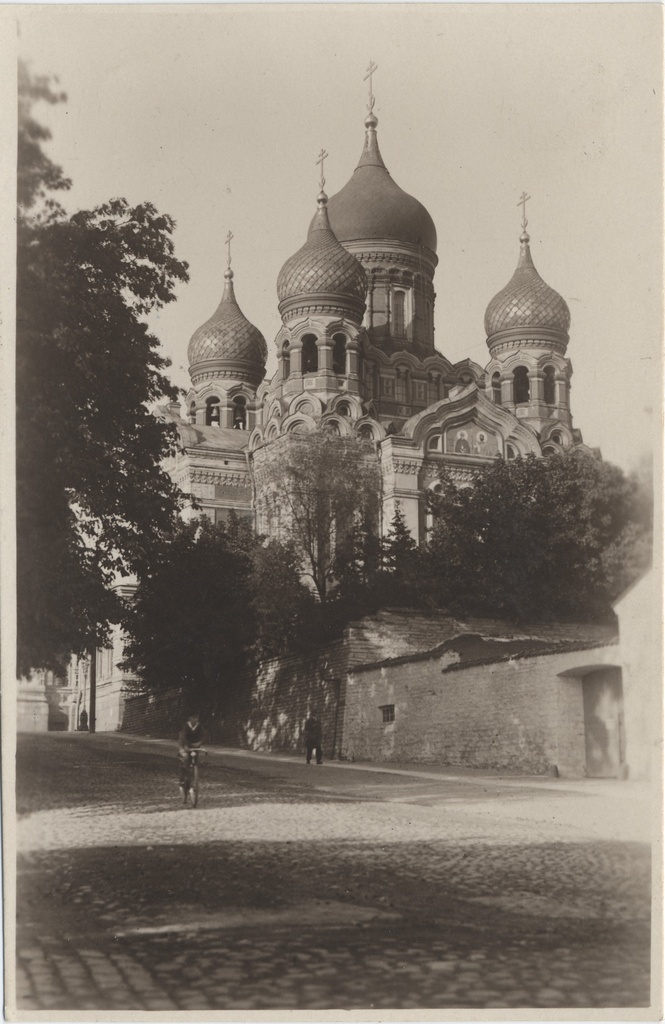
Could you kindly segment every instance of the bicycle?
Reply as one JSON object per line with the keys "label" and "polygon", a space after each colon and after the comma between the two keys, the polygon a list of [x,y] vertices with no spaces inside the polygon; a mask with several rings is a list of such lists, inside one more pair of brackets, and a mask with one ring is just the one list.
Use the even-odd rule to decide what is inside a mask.
{"label": "bicycle", "polygon": [[183,803],[186,804],[189,797],[192,808],[196,808],[198,803],[200,782],[199,771],[199,762],[207,752],[204,748],[196,748],[188,750],[188,757],[185,769],[185,776],[182,786],[184,793]]}

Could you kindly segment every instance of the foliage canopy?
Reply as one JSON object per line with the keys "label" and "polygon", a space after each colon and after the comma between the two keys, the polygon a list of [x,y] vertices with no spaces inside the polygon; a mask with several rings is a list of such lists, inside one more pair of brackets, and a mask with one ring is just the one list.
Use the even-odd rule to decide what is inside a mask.
{"label": "foliage canopy", "polygon": [[173,300],[176,283],[187,280],[187,266],[174,256],[172,218],[159,214],[149,202],[134,206],[119,198],[68,217],[50,193],[71,186],[41,148],[50,133],[31,117],[34,101],[58,102],[64,96],[53,92],[47,79],[32,79],[24,68],[20,69],[17,290],[17,478],[18,669],[59,668],[69,651],[80,651],[102,639],[119,610],[110,587],[118,573],[143,572],[152,545],[163,531],[171,529],[181,499],[160,462],[174,450],[175,435],[149,411],[159,397],[176,398],[178,393],[163,374],[170,362],[159,354],[157,338],[149,332],[144,317]]}

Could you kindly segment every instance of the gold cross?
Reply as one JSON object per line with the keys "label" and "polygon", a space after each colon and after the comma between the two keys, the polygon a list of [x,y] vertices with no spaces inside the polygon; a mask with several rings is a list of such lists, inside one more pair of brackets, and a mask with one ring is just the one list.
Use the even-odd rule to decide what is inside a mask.
{"label": "gold cross", "polygon": [[528,223],[526,216],[526,202],[532,198],[524,191],[517,205],[522,207],[522,230],[525,231]]}
{"label": "gold cross", "polygon": [[319,154],[319,158],[317,159],[316,163],[321,165],[320,189],[323,190],[325,184],[324,169],[324,160],[330,155],[322,148]]}
{"label": "gold cross", "polygon": [[367,72],[363,80],[366,81],[369,79],[369,96],[368,111],[372,112],[375,103],[375,99],[373,95],[372,75],[378,69],[378,65],[375,64],[373,60],[370,60],[367,70]]}
{"label": "gold cross", "polygon": [[227,235],[225,244],[227,245],[227,267],[230,267],[231,263],[231,241],[234,237],[233,233],[229,230]]}

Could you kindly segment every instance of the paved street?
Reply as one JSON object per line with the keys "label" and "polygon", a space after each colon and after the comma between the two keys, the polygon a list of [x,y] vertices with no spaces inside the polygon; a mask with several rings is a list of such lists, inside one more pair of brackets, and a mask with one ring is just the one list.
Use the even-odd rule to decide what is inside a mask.
{"label": "paved street", "polygon": [[303,760],[212,750],[204,767],[201,804],[195,811],[179,805],[175,744],[120,735],[46,734],[19,737],[17,796],[19,817],[17,1006],[22,1010],[192,1010],[645,1007],[650,1003],[650,797],[646,787],[633,782],[539,779],[433,770],[382,771],[359,765],[305,765]]}

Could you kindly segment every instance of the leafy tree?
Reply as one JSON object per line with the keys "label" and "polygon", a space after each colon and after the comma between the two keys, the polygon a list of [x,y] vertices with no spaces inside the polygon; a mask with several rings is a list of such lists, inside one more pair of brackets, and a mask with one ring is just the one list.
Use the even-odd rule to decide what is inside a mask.
{"label": "leafy tree", "polygon": [[327,601],[335,582],[335,569],[341,557],[353,557],[354,535],[363,535],[376,528],[380,490],[380,474],[372,444],[355,437],[339,437],[324,429],[308,433],[289,433],[274,443],[263,469],[265,486],[272,494],[280,511],[280,523],[283,536],[292,543],[301,561],[304,576],[312,581],[322,605]]}
{"label": "leafy tree", "polygon": [[118,607],[108,587],[119,574],[144,571],[152,545],[171,526],[181,498],[161,463],[174,450],[175,435],[149,411],[156,400],[179,394],[162,373],[170,363],[158,353],[158,339],[148,332],[145,317],[174,299],[175,284],[187,280],[187,266],[175,258],[172,237],[174,222],[147,203],[132,207],[123,198],[68,216],[50,194],[71,184],[41,149],[50,134],[31,117],[34,101],[58,102],[63,96],[52,91],[47,79],[32,79],[24,69],[20,70],[17,289],[17,446],[18,670],[23,673],[33,667],[59,668],[67,654],[104,641],[108,622],[117,617]]}
{"label": "leafy tree", "polygon": [[440,494],[431,498],[435,523],[427,561],[437,601],[454,613],[484,614],[524,621],[555,619],[597,620],[608,617],[613,596],[604,556],[630,523],[634,510],[634,488],[619,469],[588,454],[575,451],[541,460],[531,456],[511,462],[497,462],[479,472],[471,486],[457,489],[444,477]]}
{"label": "leafy tree", "polygon": [[317,610],[312,593],[301,581],[300,560],[292,544],[283,545],[272,539],[265,545],[257,540],[253,553],[252,584],[252,602],[255,612],[257,625],[256,650],[259,657],[274,657],[290,651],[304,649],[315,644],[318,637],[319,626]]}
{"label": "leafy tree", "polygon": [[205,517],[177,527],[172,537],[164,539],[154,550],[151,570],[145,573],[122,621],[128,637],[125,649],[125,665],[139,677],[143,688],[152,691],[182,687],[192,702],[207,712],[214,711],[243,668],[256,639],[256,617],[252,599],[252,559],[248,538],[242,531],[212,523]]}
{"label": "leafy tree", "polygon": [[298,561],[292,549],[272,541],[265,545],[247,523],[232,514],[228,523],[214,525],[206,518],[180,525],[171,537],[164,538],[156,551],[150,571],[145,573],[122,621],[128,636],[125,652],[125,665],[139,677],[141,687],[155,692],[167,688],[183,688],[189,700],[208,712],[218,711],[240,675],[255,657],[276,656],[304,644],[313,602],[312,594],[300,583]]}

